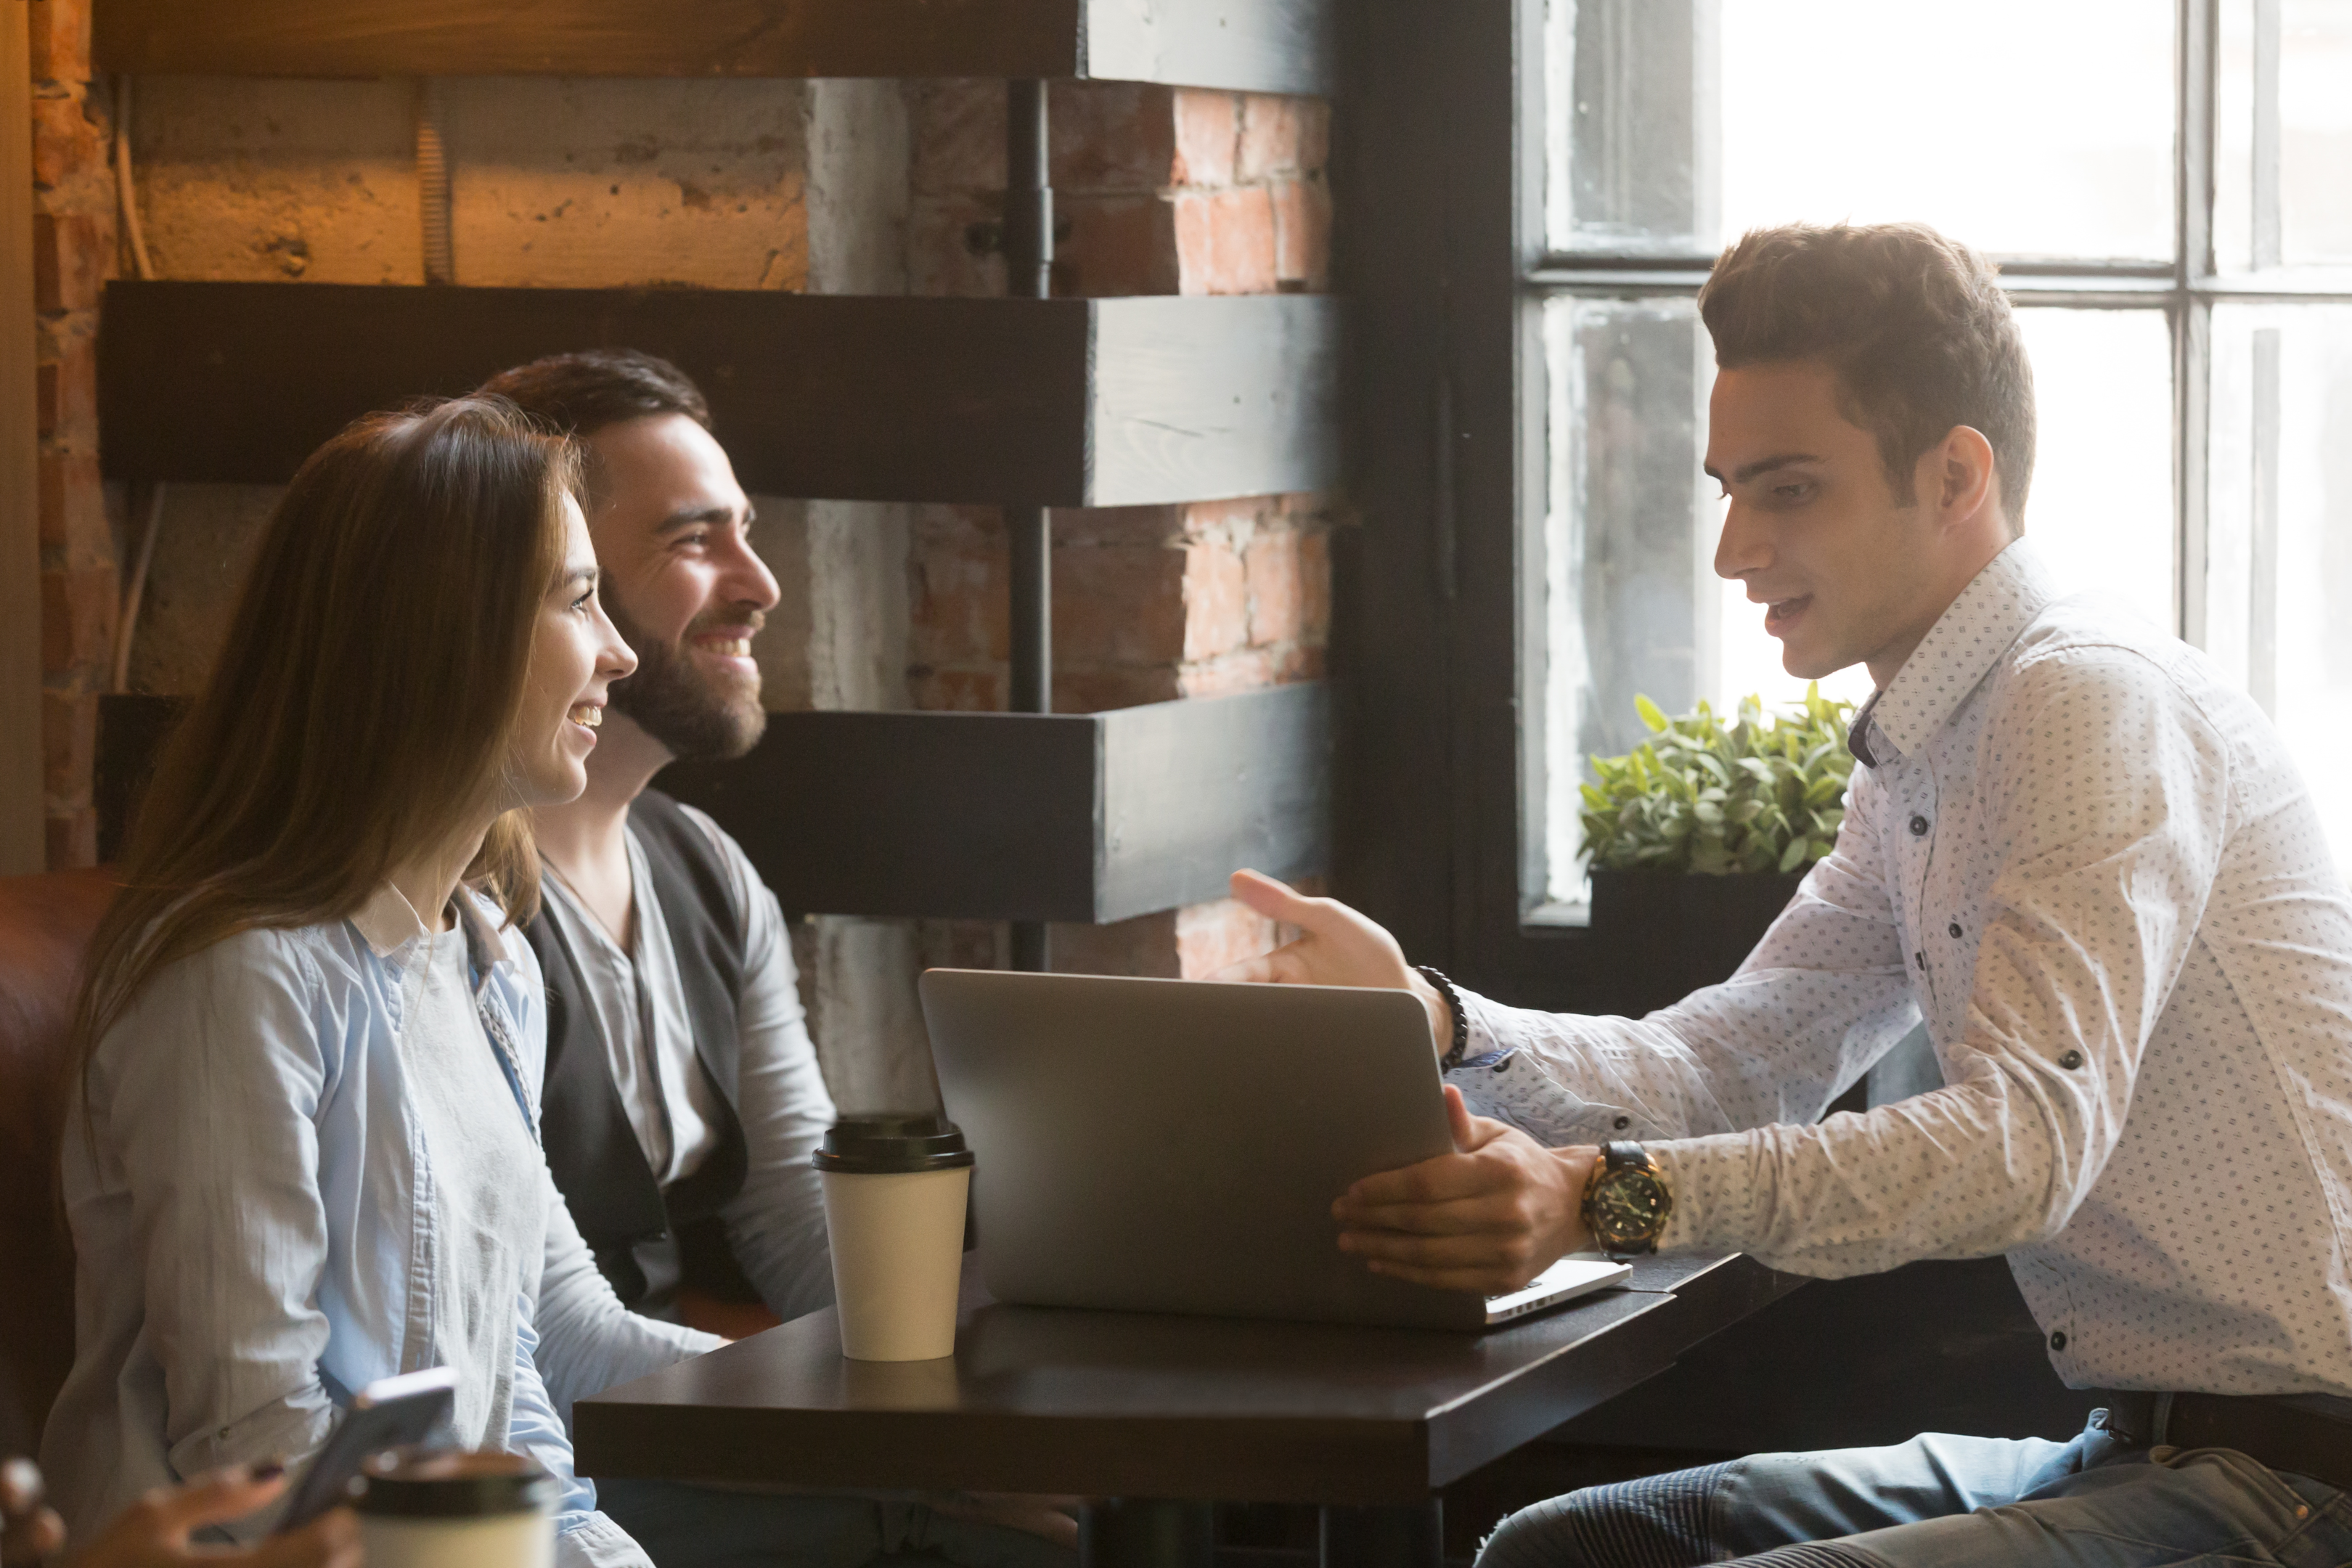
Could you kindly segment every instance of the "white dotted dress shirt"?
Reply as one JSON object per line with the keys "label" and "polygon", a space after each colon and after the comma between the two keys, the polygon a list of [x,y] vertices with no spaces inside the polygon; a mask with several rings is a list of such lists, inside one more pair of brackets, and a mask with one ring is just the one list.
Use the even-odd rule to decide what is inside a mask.
{"label": "white dotted dress shirt", "polygon": [[[1914,1259],[2006,1254],[2063,1378],[2074,1385],[2255,1394],[2352,1391],[2352,905],[2313,803],[2268,719],[2192,648],[2096,600],[2063,598],[2022,541],[1980,573],[1857,721],[1857,766],[1838,841],[1734,978],[1639,1020],[1530,1013],[1465,994],[1473,1061],[1453,1076],[1479,1108],[1559,1146],[1640,1139],[1665,1170],[1676,1202],[1664,1247],[1742,1249],[1780,1268],[1830,1278],[1883,1270]],[[1944,1087],[1862,1113],[1814,1119],[1924,1016]]]}

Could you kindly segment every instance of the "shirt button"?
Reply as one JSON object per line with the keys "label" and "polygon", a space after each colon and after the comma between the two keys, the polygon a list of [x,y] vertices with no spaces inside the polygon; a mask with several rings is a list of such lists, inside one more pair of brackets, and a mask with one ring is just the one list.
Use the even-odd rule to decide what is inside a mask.
{"label": "shirt button", "polygon": [[1929,821],[1925,816],[1914,815],[1909,820],[1908,826],[1910,833],[1916,837],[1924,837],[1929,830]]}
{"label": "shirt button", "polygon": [[2059,1064],[2063,1068],[2070,1070],[2079,1068],[2083,1064],[2084,1058],[2079,1050],[2068,1049],[2059,1059]]}
{"label": "shirt button", "polygon": [[2066,1347],[2069,1338],[2063,1331],[2053,1331],[2050,1338],[2050,1347],[2054,1352],[2063,1352]]}
{"label": "shirt button", "polygon": [[1614,1120],[1613,1126],[1616,1130],[1622,1131],[1630,1128],[1630,1116],[1620,1116]]}
{"label": "shirt button", "polygon": [[1948,927],[1948,934],[1955,939],[1959,939],[1963,937],[1963,928],[1957,922],[1953,922]]}

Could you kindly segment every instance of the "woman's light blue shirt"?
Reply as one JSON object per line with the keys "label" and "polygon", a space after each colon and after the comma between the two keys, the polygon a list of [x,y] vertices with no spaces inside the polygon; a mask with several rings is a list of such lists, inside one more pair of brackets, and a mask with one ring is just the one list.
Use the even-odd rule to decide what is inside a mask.
{"label": "woman's light blue shirt", "polygon": [[[400,1048],[404,985],[429,948],[407,903],[387,887],[352,919],[302,929],[246,931],[159,972],[99,1047],[68,1121],[63,1188],[77,1250],[77,1362],[48,1422],[42,1460],[74,1532],[91,1532],[150,1487],[181,1481],[216,1466],[282,1457],[298,1465],[325,1441],[336,1405],[370,1381],[429,1365],[432,1294],[444,1279],[416,1112]],[[547,1219],[544,1252],[519,1293],[510,1447],[534,1455],[563,1481],[558,1560],[567,1564],[645,1565],[643,1552],[596,1509],[593,1486],[575,1476],[563,1417],[572,1400],[716,1346],[718,1339],[626,1313],[601,1277],[542,1163]],[[481,1112],[525,1117],[535,1140],[546,1035],[541,973],[527,942],[498,929],[496,907],[470,893],[457,900],[468,931],[478,1011],[513,1097]]]}

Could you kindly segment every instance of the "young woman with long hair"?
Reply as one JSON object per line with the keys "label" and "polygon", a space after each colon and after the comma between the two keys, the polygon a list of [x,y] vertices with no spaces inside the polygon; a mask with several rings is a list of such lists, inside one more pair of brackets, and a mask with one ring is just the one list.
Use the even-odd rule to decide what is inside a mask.
{"label": "young woman with long hair", "polygon": [[518,928],[536,908],[539,874],[523,813],[578,795],[608,687],[635,662],[599,606],[573,449],[498,399],[468,398],[360,421],[317,452],[297,475],[267,529],[211,679],[162,756],[123,863],[124,887],[90,948],[75,1026],[79,1072],[62,1155],[65,1199],[78,1251],[76,1364],[47,1426],[43,1459],[69,1526],[89,1531],[149,1489],[226,1465],[304,1461],[327,1437],[338,1404],[373,1379],[444,1363],[459,1372],[454,1440],[532,1453],[564,1481],[559,1562],[642,1565],[646,1559],[573,1476],[562,1411],[572,1398],[719,1342],[621,1311],[550,1183],[535,1129],[545,1034],[540,971]]}

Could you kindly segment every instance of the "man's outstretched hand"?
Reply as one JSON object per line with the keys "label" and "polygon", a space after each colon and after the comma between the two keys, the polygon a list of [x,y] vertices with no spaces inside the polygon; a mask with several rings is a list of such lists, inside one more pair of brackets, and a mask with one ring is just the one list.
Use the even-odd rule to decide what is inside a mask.
{"label": "man's outstretched hand", "polygon": [[1396,940],[1381,926],[1337,900],[1304,896],[1280,880],[1246,868],[1231,875],[1233,897],[1273,921],[1297,927],[1299,938],[1267,953],[1230,965],[1210,976],[1211,980],[1400,989],[1414,993],[1430,1016],[1433,1044],[1442,1055],[1452,1038],[1453,1018],[1442,994],[1408,963]]}
{"label": "man's outstretched hand", "polygon": [[1552,1150],[1498,1121],[1471,1115],[1458,1089],[1449,1084],[1444,1090],[1457,1152],[1359,1181],[1333,1205],[1341,1249],[1362,1258],[1373,1272],[1428,1286],[1495,1294],[1522,1287],[1560,1258],[1591,1245],[1580,1214],[1583,1190],[1598,1151],[1589,1148]]}

